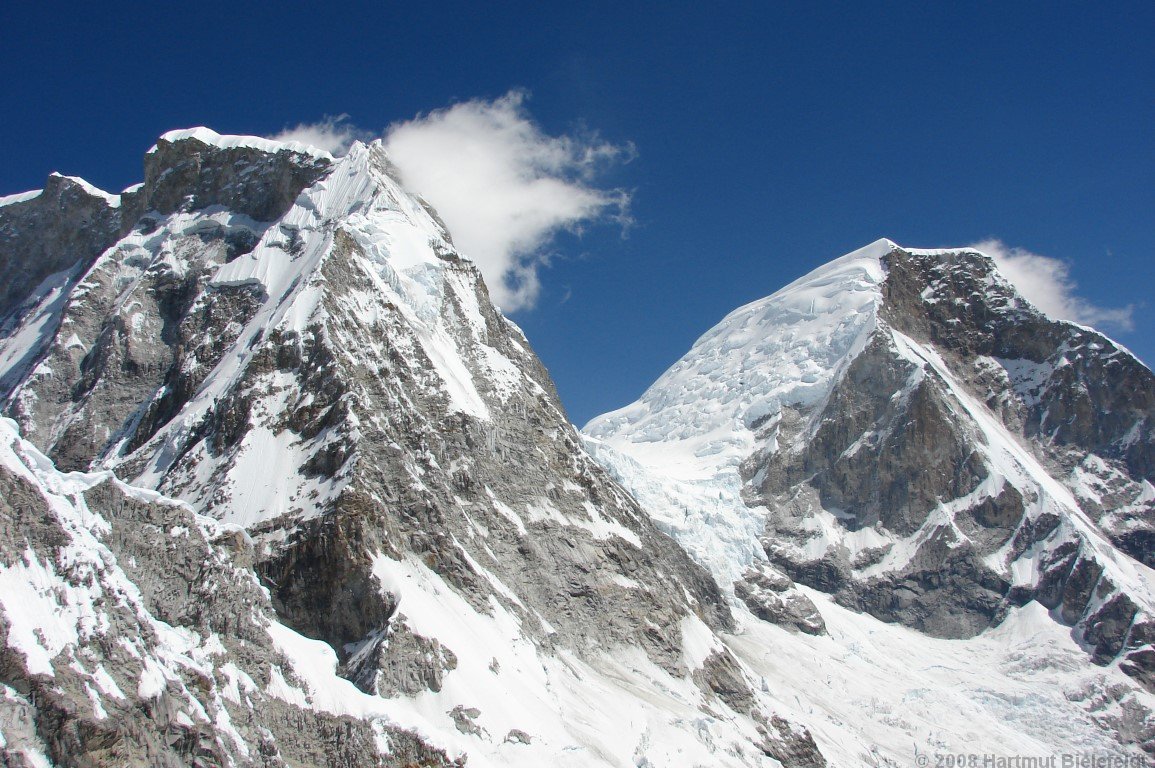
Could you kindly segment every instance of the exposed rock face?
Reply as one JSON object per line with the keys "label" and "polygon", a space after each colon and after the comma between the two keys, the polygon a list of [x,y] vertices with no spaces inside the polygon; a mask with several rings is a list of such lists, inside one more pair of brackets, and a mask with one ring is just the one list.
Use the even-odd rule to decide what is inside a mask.
{"label": "exposed rock face", "polygon": [[[283,149],[273,153],[250,147],[206,144],[215,134],[196,131],[176,142],[162,138],[145,159],[146,183],[120,197],[112,199],[75,180],[53,175],[45,191],[31,201],[0,207],[1,259],[12,262],[14,274],[34,268],[27,279],[14,281],[11,288],[26,306],[8,321],[10,334],[17,334],[21,326],[43,326],[31,344],[22,339],[11,343],[2,373],[5,396],[20,392],[8,408],[63,469],[85,469],[96,456],[122,448],[122,443],[139,444],[181,410],[260,302],[247,287],[208,289],[214,269],[252,250],[273,221],[285,213],[302,190],[328,169],[332,159]],[[57,276],[32,291],[49,273]],[[37,379],[34,387],[20,379]]]}
{"label": "exposed rock face", "polygon": [[[885,255],[878,328],[835,383],[828,400],[798,423],[810,433],[776,435],[797,449],[757,451],[744,466],[752,498],[774,510],[767,520],[766,552],[794,578],[833,593],[846,604],[941,637],[969,637],[998,622],[1010,606],[1037,599],[1078,630],[1099,664],[1144,646],[1126,642],[1133,623],[1151,621],[1126,592],[1144,589],[1146,575],[1130,566],[1110,574],[1105,569],[1102,533],[1128,552],[1122,530],[1151,530],[1151,504],[1147,499],[1155,378],[1148,369],[1099,333],[1047,319],[1020,298],[985,256],[975,253],[911,253],[896,249]],[[815,509],[833,510],[847,532],[883,533],[873,547],[829,550],[821,560],[799,559],[795,548],[813,536],[808,525]],[[1119,488],[1118,507],[1107,510],[1086,476]],[[1026,578],[1012,576],[1016,559],[1043,553],[1040,569]],[[1094,498],[1099,502],[1086,511],[1072,503],[1071,492],[1079,499]],[[1087,513],[1099,526],[1079,528]],[[1057,488],[1052,476],[1065,481],[1071,490]],[[1137,560],[1150,559],[1150,552],[1133,552]]]}
{"label": "exposed rock face", "polygon": [[[733,628],[729,606],[709,573],[691,560],[585,452],[546,374],[520,330],[493,307],[475,266],[457,254],[439,219],[400,186],[380,145],[357,145],[340,160],[303,148],[194,130],[164,136],[145,160],[145,185],[123,196],[121,235],[50,297],[32,296],[0,345],[1,372],[5,406],[25,435],[65,470],[109,469],[138,486],[155,489],[225,526],[217,548],[233,550],[225,570],[253,569],[247,592],[222,594],[207,566],[181,557],[161,529],[113,530],[111,541],[126,558],[123,570],[159,621],[245,639],[257,631],[233,614],[242,606],[272,606],[278,625],[329,644],[344,680],[323,683],[342,693],[343,708],[411,714],[423,736],[382,736],[372,717],[356,721],[344,757],[322,744],[314,757],[289,756],[283,735],[254,715],[289,762],[374,765],[360,734],[376,733],[390,765],[407,743],[434,743],[477,764],[506,764],[510,751],[543,765],[572,752],[591,764],[619,762],[622,739],[636,739],[635,724],[604,712],[591,719],[588,701],[619,679],[666,694],[637,701],[646,736],[714,761],[779,745],[778,730],[759,733],[740,690],[727,685],[719,707],[715,675],[704,676],[687,660],[686,625],[710,635]],[[322,692],[307,703],[303,734],[328,729]],[[700,728],[684,726],[684,708],[708,714]],[[632,654],[632,669],[605,671],[623,651]],[[772,702],[760,702],[760,718],[779,717]]]}
{"label": "exposed rock face", "polygon": [[734,595],[744,602],[754,616],[772,623],[794,628],[812,635],[817,635],[826,633],[825,623],[813,601],[799,591],[792,580],[766,565],[749,569],[741,580],[733,582]]}
{"label": "exposed rock face", "polygon": [[[883,317],[897,329],[944,352],[968,387],[1005,421],[1075,493],[1079,503],[1122,550],[1149,566],[1155,564],[1155,550],[1149,546],[1155,525],[1155,501],[1142,485],[1155,479],[1155,377],[1148,368],[1105,336],[1087,328],[1051,320],[1024,303],[1011,286],[999,277],[991,260],[965,251],[948,257],[897,253],[888,260],[888,278],[883,284]],[[911,295],[922,284],[928,297]]]}
{"label": "exposed rock face", "polygon": [[288,211],[301,192],[319,179],[332,166],[332,158],[321,152],[293,146],[270,147],[254,142],[228,142],[210,131],[193,130],[162,136],[153,150],[146,154],[144,166],[145,182],[139,193],[139,213],[154,211],[164,216],[181,211],[197,211],[219,205],[234,215],[246,216],[258,222],[270,222],[280,218]]}
{"label": "exposed rock face", "polygon": [[40,287],[42,294],[51,288],[40,284],[54,275],[59,276],[55,282],[63,280],[63,273],[83,270],[119,237],[122,223],[119,198],[101,193],[77,179],[52,173],[41,192],[33,198],[0,206],[0,273],[5,275],[4,285],[0,287],[0,319],[5,318]]}

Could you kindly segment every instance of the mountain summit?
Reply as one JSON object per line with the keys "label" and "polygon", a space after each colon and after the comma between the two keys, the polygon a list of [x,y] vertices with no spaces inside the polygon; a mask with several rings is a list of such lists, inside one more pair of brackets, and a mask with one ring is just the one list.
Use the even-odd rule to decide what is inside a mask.
{"label": "mountain summit", "polygon": [[356,144],[340,159],[301,145],[222,135],[200,128],[166,134],[145,157],[145,181],[115,197],[67,179],[0,203],[0,260],[22,276],[5,301],[0,364],[13,517],[3,533],[2,577],[19,586],[1,595],[6,706],[29,723],[9,749],[64,765],[617,765],[632,759],[654,764],[824,765],[814,741],[737,662],[720,637],[734,622],[718,587],[587,454],[522,331],[493,307],[476,267],[455,248],[437,214],[402,187],[380,143]]}
{"label": "mountain summit", "polygon": [[813,632],[822,625],[819,604],[829,603],[934,637],[978,641],[1041,611],[1066,630],[1087,661],[1132,678],[1121,686],[1142,727],[1122,730],[1122,741],[1153,747],[1149,693],[1155,688],[1155,573],[1151,570],[1155,529],[1155,376],[1131,354],[1094,330],[1047,318],[1001,276],[991,258],[972,249],[914,250],[881,240],[823,266],[769,297],[740,308],[708,332],[635,403],[586,425],[589,446],[660,524],[756,616]]}

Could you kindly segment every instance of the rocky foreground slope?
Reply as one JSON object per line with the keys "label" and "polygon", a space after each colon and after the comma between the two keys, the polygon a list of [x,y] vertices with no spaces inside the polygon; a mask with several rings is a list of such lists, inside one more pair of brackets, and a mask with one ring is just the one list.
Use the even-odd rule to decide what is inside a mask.
{"label": "rocky foreground slope", "polygon": [[0,263],[14,276],[0,305],[0,398],[4,403],[5,510],[0,538],[5,711],[2,750],[10,764],[107,765],[776,765],[821,766],[826,761],[804,726],[783,716],[781,698],[738,662],[720,637],[734,627],[731,609],[710,574],[683,552],[584,450],[543,368],[518,328],[493,307],[475,266],[458,254],[438,216],[402,188],[380,144],[357,144],[341,159],[307,147],[194,129],[166,134],[145,157],[145,182],[116,197],[58,175],[42,191],[0,199]]}

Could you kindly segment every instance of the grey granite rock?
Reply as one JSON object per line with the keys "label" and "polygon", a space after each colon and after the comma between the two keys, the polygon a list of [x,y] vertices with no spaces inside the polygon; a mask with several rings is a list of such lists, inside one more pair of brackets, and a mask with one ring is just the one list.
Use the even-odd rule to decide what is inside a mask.
{"label": "grey granite rock", "polygon": [[[1129,354],[1092,330],[1049,319],[1030,306],[998,275],[988,257],[973,252],[913,254],[895,248],[886,258],[878,329],[837,380],[830,396],[811,410],[773,424],[775,442],[754,453],[743,466],[752,501],[771,509],[763,542],[770,560],[795,580],[830,593],[844,605],[942,637],[970,637],[999,622],[1010,608],[1036,598],[1072,627],[1098,664],[1146,647],[1131,628],[1143,615],[1122,587],[1105,577],[1101,557],[1086,536],[1072,538],[1060,532],[1060,519],[1052,513],[1028,513],[1044,490],[1039,485],[1017,485],[996,475],[997,492],[985,491],[995,471],[984,457],[990,438],[958,398],[969,397],[986,407],[1050,474],[1065,481],[1101,529],[1121,549],[1142,562],[1152,557],[1144,548],[1155,523],[1141,483],[1149,481],[1155,394],[1155,376]],[[807,521],[819,510],[830,510],[847,531],[876,530],[884,544],[854,552],[835,547],[816,560],[798,556],[813,533]],[[1027,551],[1044,552],[1038,580],[1030,586],[1011,583],[1006,568]],[[950,381],[929,364],[916,364],[899,346],[897,333],[929,346],[949,370]],[[914,549],[894,559],[895,547]],[[783,451],[773,447],[783,443],[801,447]],[[1142,664],[1131,664],[1143,680]]]}
{"label": "grey granite rock", "polygon": [[[414,735],[391,727],[305,709],[265,693],[265,685],[245,687],[243,696],[228,691],[238,680],[265,681],[289,669],[265,628],[274,618],[272,605],[249,569],[233,561],[231,536],[217,544],[206,538],[204,526],[187,507],[162,499],[148,501],[111,480],[94,477],[87,492],[69,497],[0,467],[0,566],[11,568],[18,563],[44,569],[43,582],[52,584],[63,616],[78,610],[86,617],[78,638],[51,661],[51,675],[33,661],[25,641],[12,641],[13,614],[0,611],[0,710],[6,765],[25,765],[36,754],[60,766],[273,766],[334,764],[450,766],[452,761]],[[387,733],[393,752],[382,755],[377,735]],[[178,631],[190,646],[184,652],[171,645]],[[55,644],[51,634],[42,634],[40,642]],[[79,529],[80,519],[92,528]]]}

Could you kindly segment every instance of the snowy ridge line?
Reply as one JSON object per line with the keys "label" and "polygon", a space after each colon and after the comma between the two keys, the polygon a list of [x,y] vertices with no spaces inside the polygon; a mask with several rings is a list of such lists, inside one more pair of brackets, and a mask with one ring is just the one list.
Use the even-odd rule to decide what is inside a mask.
{"label": "snowy ridge line", "polygon": [[[206,127],[201,126],[185,129],[175,130],[167,132],[160,137],[161,140],[171,143],[187,140],[195,140],[207,145],[223,149],[242,148],[250,148],[273,154],[283,151],[287,151],[333,161],[333,155],[325,150],[298,141],[286,142],[276,141],[260,137],[243,135],[222,135]],[[154,145],[147,151],[151,154],[158,151],[158,145]]]}
{"label": "snowy ridge line", "polygon": [[[88,195],[102,199],[112,208],[119,208],[121,204],[121,195],[109,193],[99,188],[80,177],[65,175],[58,172],[52,172],[49,177],[70,181],[83,189]],[[0,207],[31,201],[43,194],[44,189],[36,189],[23,192],[0,196]]]}
{"label": "snowy ridge line", "polygon": [[[688,483],[715,486],[724,475],[734,475],[728,485],[740,487],[735,467],[753,449],[751,423],[773,422],[782,406],[816,406],[816,413],[876,329],[881,285],[886,273],[881,259],[898,248],[913,255],[934,256],[970,254],[991,258],[976,248],[906,249],[884,238],[812,271],[768,297],[736,309],[694,343],[690,351],[655,382],[636,403],[592,419],[583,430],[600,443],[590,450],[613,474],[647,502],[649,509],[669,509],[673,498],[686,495],[687,501],[673,503],[673,508],[693,509],[687,498],[696,494]],[[945,381],[962,410],[980,426],[992,447],[1001,445],[1015,469],[1004,466],[1008,479],[1039,486],[1078,519],[1078,528],[1090,538],[1089,545],[1109,562],[1117,562],[1114,548],[1080,508],[1067,488],[1051,476],[1000,426],[993,415],[985,419],[975,409],[985,410],[968,395],[935,353],[888,327],[905,356],[920,368],[932,369]],[[821,302],[853,290],[853,274],[864,262],[874,300],[857,306],[851,316],[828,311],[823,318]],[[818,337],[855,314],[866,314],[854,343],[847,345],[817,344]],[[662,512],[651,513],[692,552],[702,555],[704,543]],[[1126,562],[1117,576],[1151,602],[1151,582]],[[724,581],[734,572],[730,559],[714,557],[708,567]],[[807,371],[790,356],[802,341],[803,365],[821,359],[829,365]],[[641,469],[663,479],[661,493],[635,470]],[[898,550],[868,572],[897,564]],[[809,440],[818,425],[813,424],[796,439]],[[767,443],[770,451],[782,450],[773,434]],[[703,525],[702,536],[717,537],[717,531]],[[810,323],[806,317],[817,312],[822,321]],[[731,493],[736,509],[746,506]],[[742,387],[726,386],[740,380]]]}
{"label": "snowy ridge line", "polygon": [[109,193],[93,185],[82,178],[74,176],[69,176],[55,172],[52,172],[51,176],[65,179],[74,183],[81,187],[85,192],[91,196],[101,198],[112,208],[119,208],[121,204],[121,196]]}
{"label": "snowy ridge line", "polygon": [[42,188],[18,193],[11,194],[4,196],[0,196],[0,207],[6,206],[29,201],[39,197],[43,192]]}
{"label": "snowy ridge line", "polygon": [[[485,329],[474,298],[439,254],[451,251],[440,224],[385,171],[383,148],[376,142],[370,145],[356,144],[311,186],[305,189],[291,209],[276,222],[260,223],[247,219],[216,221],[227,213],[206,209],[181,226],[181,232],[208,225],[246,226],[261,237],[252,251],[218,267],[208,283],[212,287],[249,287],[259,289],[263,302],[181,411],[130,456],[111,459],[114,466],[142,455],[150,456],[145,470],[135,480],[149,486],[160,482],[203,420],[234,389],[263,340],[274,330],[300,335],[319,322],[323,333],[329,333],[323,301],[326,289],[321,267],[338,245],[338,233],[351,239],[364,255],[355,257],[359,268],[377,290],[373,296],[350,290],[349,299],[370,323],[382,310],[377,304],[383,299],[398,310],[411,326],[424,353],[438,373],[452,409],[487,421],[490,413],[440,312],[450,293],[462,308],[472,336],[481,341]],[[280,466],[295,466],[291,457],[313,448],[289,443],[290,434],[276,434],[262,427],[245,439],[247,444],[230,474],[236,478],[236,490],[261,486],[239,476],[242,469],[264,457]],[[482,341],[485,368],[498,385],[497,397],[521,375],[516,366]],[[234,522],[251,525],[272,515],[272,509],[289,510],[279,500],[266,515],[239,511]],[[233,499],[242,507],[250,506],[239,497]]]}
{"label": "snowy ridge line", "polygon": [[[633,404],[592,419],[583,429],[595,436],[619,431],[639,443],[703,437],[712,430],[749,432],[748,422],[756,421],[781,404],[808,404],[823,400],[832,385],[833,369],[867,332],[881,295],[878,287],[885,277],[879,258],[896,247],[890,240],[880,240],[811,272],[770,296],[736,309],[696,341],[687,354],[666,372]],[[697,405],[705,398],[725,406],[710,413],[702,413]],[[756,400],[763,404],[758,412],[749,412]],[[791,325],[784,336],[778,333],[786,325]],[[740,379],[743,387],[731,386]]]}
{"label": "snowy ridge line", "polygon": [[[0,419],[0,464],[38,490],[70,540],[64,547],[70,567],[92,570],[98,580],[82,589],[69,585],[53,572],[44,571],[46,580],[57,582],[66,602],[56,604],[60,614],[48,622],[28,605],[13,606],[4,601],[4,608],[16,631],[9,635],[9,646],[20,648],[32,670],[54,675],[51,662],[63,651],[78,644],[86,635],[99,634],[107,630],[107,619],[102,620],[91,601],[102,587],[110,589],[130,605],[139,620],[152,624],[159,635],[172,634],[172,629],[154,620],[144,608],[139,591],[117,565],[115,557],[99,539],[112,529],[104,518],[88,509],[82,494],[104,482],[116,481],[110,472],[60,474],[47,457],[20,437],[16,424],[9,419]],[[159,496],[140,489],[131,489],[131,493],[146,501],[156,501]],[[36,597],[46,603],[60,600],[49,591]],[[2,570],[5,578],[10,576],[18,567]],[[47,631],[35,631],[38,621]],[[25,562],[30,567],[39,567],[39,562]],[[53,564],[47,562],[42,568],[53,569]]]}

